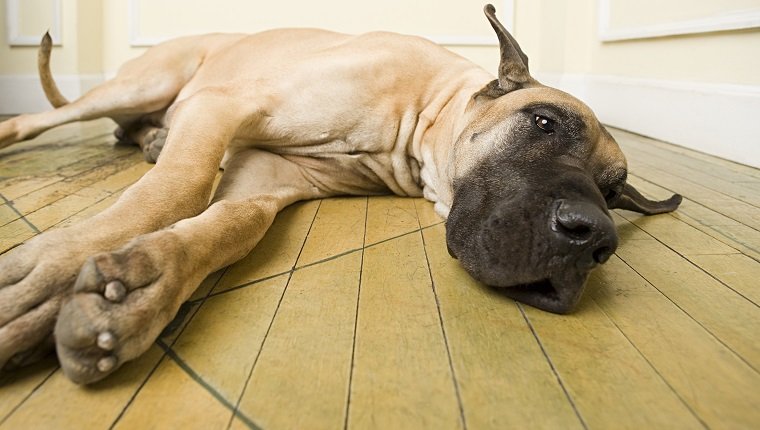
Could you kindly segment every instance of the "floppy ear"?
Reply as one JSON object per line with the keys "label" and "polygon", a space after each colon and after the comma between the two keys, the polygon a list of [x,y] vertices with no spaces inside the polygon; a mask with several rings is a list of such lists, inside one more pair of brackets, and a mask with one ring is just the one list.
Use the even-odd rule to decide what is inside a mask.
{"label": "floppy ear", "polygon": [[531,83],[535,83],[529,72],[528,63],[528,58],[521,49],[519,45],[497,18],[495,14],[495,9],[493,5],[487,4],[484,9],[485,14],[497,35],[499,41],[501,58],[498,73],[498,79],[490,83],[476,95],[485,95],[491,97],[498,97],[512,91],[522,88]]}
{"label": "floppy ear", "polygon": [[608,205],[608,209],[614,209],[619,208],[629,210],[647,215],[651,215],[663,213],[671,212],[678,208],[682,200],[682,195],[676,194],[665,200],[659,201],[653,201],[648,199],[642,195],[631,185],[625,184],[622,194]]}

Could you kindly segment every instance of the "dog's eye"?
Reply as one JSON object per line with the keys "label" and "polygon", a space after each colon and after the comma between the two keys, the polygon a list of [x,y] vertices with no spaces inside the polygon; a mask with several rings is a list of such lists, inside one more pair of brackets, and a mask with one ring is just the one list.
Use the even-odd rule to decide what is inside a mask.
{"label": "dog's eye", "polygon": [[534,119],[536,126],[545,132],[545,133],[550,134],[554,132],[554,121],[548,118],[538,115],[534,115]]}

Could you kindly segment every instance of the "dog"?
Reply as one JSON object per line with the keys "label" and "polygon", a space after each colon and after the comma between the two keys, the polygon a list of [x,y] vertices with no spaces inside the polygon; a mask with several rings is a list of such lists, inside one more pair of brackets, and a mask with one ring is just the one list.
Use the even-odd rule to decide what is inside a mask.
{"label": "dog", "polygon": [[[7,370],[31,362],[55,348],[64,374],[76,384],[97,382],[147,350],[205,276],[244,257],[254,248],[281,209],[297,201],[339,195],[391,194],[426,197],[445,220],[448,251],[476,279],[528,305],[560,314],[571,311],[581,296],[588,273],[615,251],[618,239],[609,210],[617,207],[652,215],[677,209],[681,196],[651,202],[626,183],[627,163],[618,145],[587,106],[564,92],[542,85],[529,74],[528,58],[497,18],[492,4],[483,9],[498,38],[501,57],[497,79],[471,62],[423,38],[380,32],[352,36],[314,29],[273,30],[252,35],[218,34],[180,38],[157,45],[122,67],[116,77],[70,103],[60,94],[50,73],[50,38],[44,37],[39,54],[40,79],[54,111],[19,116],[0,123],[0,148],[32,137],[63,123],[109,117],[117,123],[116,137],[137,144],[156,166],[123,193],[114,205],[85,222],[41,234],[0,257],[0,368]],[[212,183],[220,167],[225,171],[215,194],[211,197]]]}

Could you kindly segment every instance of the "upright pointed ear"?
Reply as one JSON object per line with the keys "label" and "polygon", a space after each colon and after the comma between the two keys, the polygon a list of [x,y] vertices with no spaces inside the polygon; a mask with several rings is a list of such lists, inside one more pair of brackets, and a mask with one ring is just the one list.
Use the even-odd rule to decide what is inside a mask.
{"label": "upright pointed ear", "polygon": [[622,194],[608,204],[608,209],[614,209],[619,208],[629,210],[647,215],[651,215],[671,212],[677,209],[682,200],[682,196],[676,193],[668,199],[660,201],[653,201],[648,199],[639,193],[634,187],[629,184],[625,184]]}
{"label": "upright pointed ear", "polygon": [[524,87],[535,82],[530,75],[528,65],[528,57],[521,49],[519,45],[498,19],[495,14],[496,11],[493,5],[487,4],[484,9],[485,14],[497,35],[499,41],[501,58],[498,73],[498,79],[490,83],[476,95],[484,95],[492,97],[498,97],[507,93]]}

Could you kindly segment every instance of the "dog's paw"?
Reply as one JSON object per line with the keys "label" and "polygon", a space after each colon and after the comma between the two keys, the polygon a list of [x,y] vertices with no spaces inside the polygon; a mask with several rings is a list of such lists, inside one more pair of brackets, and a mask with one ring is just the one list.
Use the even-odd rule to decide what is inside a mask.
{"label": "dog's paw", "polygon": [[165,143],[168,133],[168,129],[145,124],[139,124],[133,125],[125,129],[121,127],[117,127],[114,131],[114,135],[120,144],[129,145],[138,145],[143,152],[145,160],[150,163],[156,163]]}
{"label": "dog's paw", "polygon": [[164,128],[154,128],[146,134],[142,148],[145,160],[150,163],[156,163],[165,143],[168,133],[168,129]]}
{"label": "dog's paw", "polygon": [[62,369],[68,378],[79,384],[87,384],[100,380],[114,371],[124,363],[137,357],[147,350],[163,329],[173,318],[183,300],[182,295],[178,293],[184,280],[179,274],[181,251],[173,234],[169,232],[159,232],[137,238],[118,251],[98,254],[87,259],[77,277],[72,298],[62,308],[55,328],[56,348]]}
{"label": "dog's paw", "polygon": [[6,371],[32,362],[52,352],[52,334],[55,321],[62,303],[69,294],[84,256],[78,251],[71,248],[64,232],[58,231],[39,236],[28,242],[0,256],[0,370]]}
{"label": "dog's paw", "polygon": [[121,145],[132,145],[136,144],[130,137],[126,130],[120,126],[118,126],[113,130],[113,135]]}

